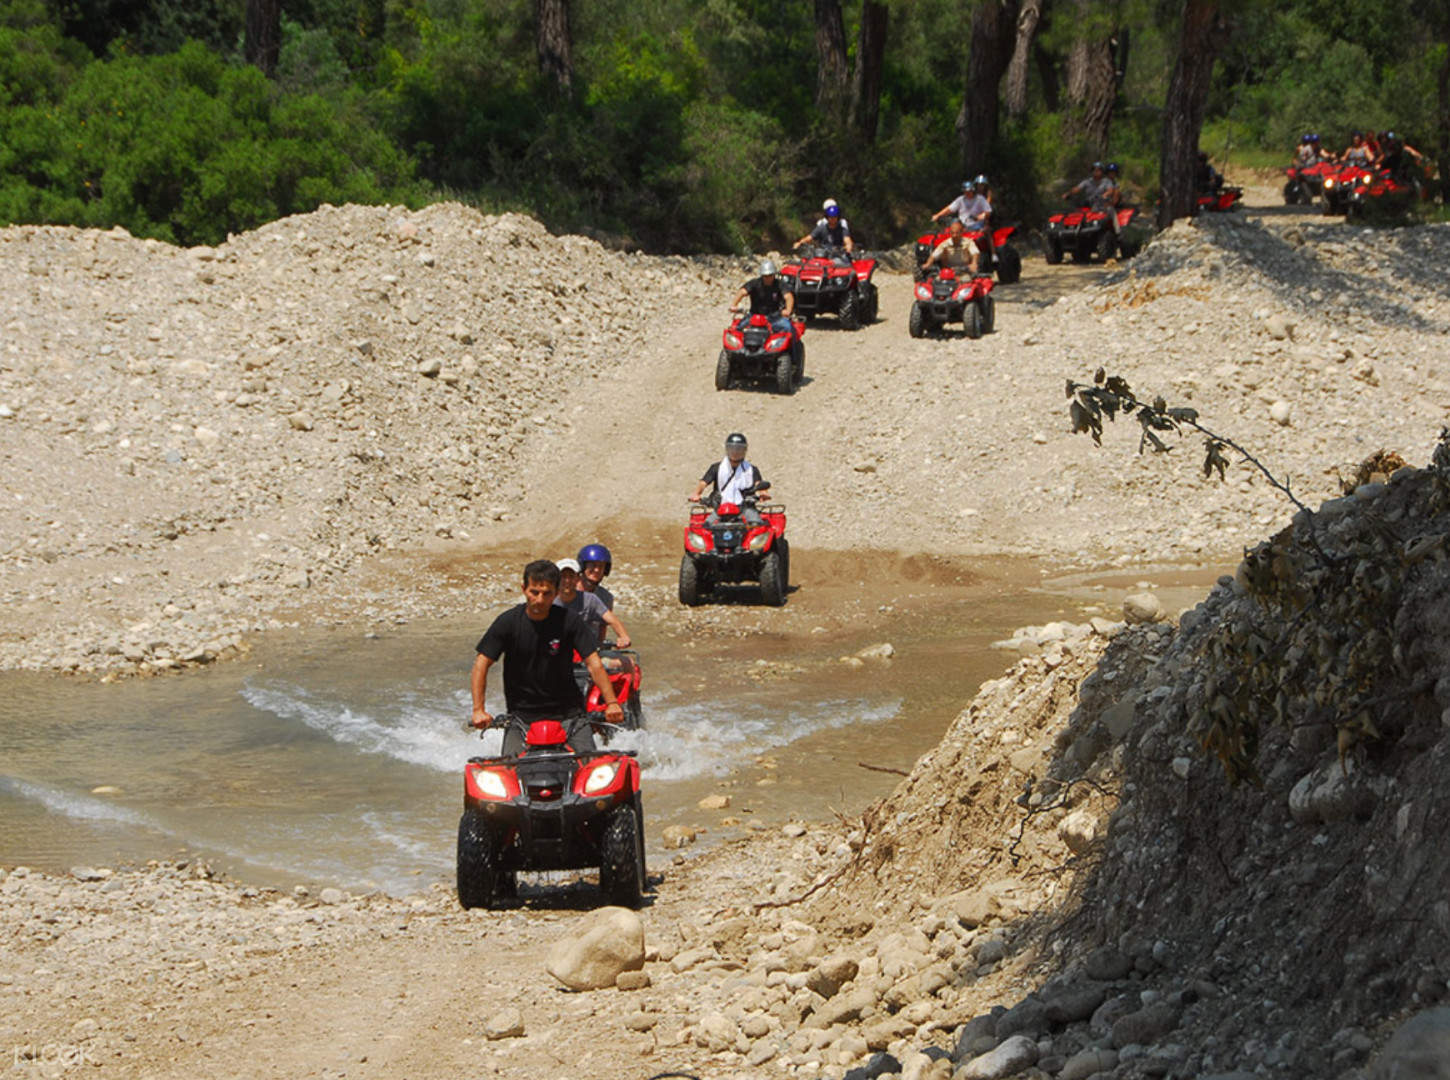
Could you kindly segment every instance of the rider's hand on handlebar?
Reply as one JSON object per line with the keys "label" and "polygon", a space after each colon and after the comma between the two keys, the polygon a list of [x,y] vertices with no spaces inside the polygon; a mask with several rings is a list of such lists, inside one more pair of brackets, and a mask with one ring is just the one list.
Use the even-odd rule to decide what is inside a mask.
{"label": "rider's hand on handlebar", "polygon": [[471,725],[477,729],[487,729],[493,724],[494,717],[483,708],[473,710],[471,721]]}
{"label": "rider's hand on handlebar", "polygon": [[614,647],[621,650],[630,648],[632,640],[627,634],[619,636],[614,643]]}
{"label": "rider's hand on handlebar", "polygon": [[695,492],[687,496],[687,501],[693,503],[697,503],[701,501],[701,496]]}
{"label": "rider's hand on handlebar", "polygon": [[624,717],[622,707],[617,701],[607,704],[604,715],[607,722],[615,724],[622,723]]}

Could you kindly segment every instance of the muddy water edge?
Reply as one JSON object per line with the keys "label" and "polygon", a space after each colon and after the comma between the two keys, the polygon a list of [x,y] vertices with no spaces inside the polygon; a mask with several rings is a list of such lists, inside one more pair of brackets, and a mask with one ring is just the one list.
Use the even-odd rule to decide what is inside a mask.
{"label": "muddy water edge", "polygon": [[[239,879],[261,885],[328,884],[401,893],[450,878],[463,763],[481,744],[465,730],[468,667],[489,612],[474,618],[416,622],[383,632],[340,629],[279,632],[260,638],[249,657],[211,670],[112,685],[17,673],[0,675],[0,863],[63,870],[72,866],[199,856]],[[648,602],[629,617],[645,672],[646,732],[629,738],[644,762],[648,844],[659,858],[661,830],[675,823],[700,830],[700,845],[754,827],[855,812],[883,793],[931,746],[981,682],[1002,672],[1014,655],[989,647],[1020,625],[1114,613],[1134,579],[1054,578],[1026,559],[922,559],[799,551],[796,576],[820,584],[794,592],[785,611],[763,613],[744,592],[699,620],[682,620],[668,602],[669,567],[645,567],[636,589]],[[1213,573],[1179,568],[1160,575],[1184,607],[1213,580]],[[878,643],[891,643],[890,660],[847,660]],[[696,803],[710,793],[730,796],[725,810],[701,811]]]}

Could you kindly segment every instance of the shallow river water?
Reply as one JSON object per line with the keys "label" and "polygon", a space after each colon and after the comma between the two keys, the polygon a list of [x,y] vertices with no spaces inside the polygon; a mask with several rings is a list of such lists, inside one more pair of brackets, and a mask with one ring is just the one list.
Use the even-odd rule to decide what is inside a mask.
{"label": "shallow river water", "polygon": [[[476,621],[413,624],[376,638],[333,630],[271,636],[243,661],[181,676],[106,685],[24,674],[0,676],[0,864],[56,869],[195,854],[257,885],[328,884],[403,893],[451,876],[463,762],[486,748],[466,730],[468,669],[485,616]],[[899,781],[896,774],[932,745],[982,681],[1004,671],[1013,656],[988,647],[1020,625],[1081,616],[1094,587],[1079,581],[1044,590],[1037,572],[1006,561],[974,565],[964,584],[937,586],[893,606],[854,637],[815,633],[682,641],[665,622],[631,619],[644,670],[645,731],[627,737],[643,763],[648,844],[657,851],[660,831],[673,822],[707,827],[702,844],[750,825],[855,811]],[[873,641],[892,641],[897,658],[851,670],[838,658]],[[723,790],[733,802],[724,814],[697,810],[699,797]]]}

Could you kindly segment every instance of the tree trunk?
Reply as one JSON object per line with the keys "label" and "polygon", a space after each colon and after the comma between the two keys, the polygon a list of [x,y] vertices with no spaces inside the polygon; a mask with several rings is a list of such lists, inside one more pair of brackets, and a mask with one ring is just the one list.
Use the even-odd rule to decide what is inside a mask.
{"label": "tree trunk", "polygon": [[840,0],[815,0],[816,45],[818,60],[818,75],[815,101],[817,108],[831,121],[839,121],[844,116],[848,87],[847,51],[845,30]]}
{"label": "tree trunk", "polygon": [[1224,36],[1218,0],[1185,0],[1179,51],[1166,99],[1160,157],[1160,177],[1161,195],[1157,219],[1158,228],[1166,228],[1179,218],[1190,216],[1195,208],[1195,171],[1198,143],[1213,66]]}
{"label": "tree trunk", "polygon": [[1025,114],[1027,107],[1029,69],[1033,43],[1041,18],[1043,0],[1024,0],[1017,18],[1015,44],[1007,72],[1004,99],[1008,114],[1015,119]]}
{"label": "tree trunk", "polygon": [[1084,144],[1093,157],[1102,157],[1108,147],[1112,115],[1117,94],[1118,82],[1110,28],[1103,25],[1103,12],[1094,10],[1094,0],[1077,0],[1075,5],[1078,33],[1068,57],[1066,88],[1069,110],[1064,135],[1071,142]]}
{"label": "tree trunk", "polygon": [[1034,62],[1037,66],[1046,112],[1058,112],[1061,107],[1061,93],[1057,59],[1054,54],[1042,47],[1040,43],[1034,43],[1032,51]]}
{"label": "tree trunk", "polygon": [[246,0],[244,38],[244,56],[247,63],[259,67],[268,78],[275,76],[280,50],[280,19],[281,9],[280,0]]}
{"label": "tree trunk", "polygon": [[572,37],[570,23],[569,0],[534,0],[536,42],[540,74],[562,91],[571,85],[573,76]]}
{"label": "tree trunk", "polygon": [[985,167],[998,133],[999,107],[999,85],[1010,61],[1015,37],[1019,0],[984,0],[976,8],[972,17],[966,88],[963,104],[957,120],[957,127],[961,142],[964,169],[969,174],[980,171]]}
{"label": "tree trunk", "polygon": [[877,135],[885,49],[889,18],[889,9],[886,4],[872,0],[864,0],[861,15],[852,92],[851,123],[865,146],[874,143]]}
{"label": "tree trunk", "polygon": [[1450,205],[1450,44],[1446,44],[1438,73],[1437,162],[1440,180],[1442,204]]}

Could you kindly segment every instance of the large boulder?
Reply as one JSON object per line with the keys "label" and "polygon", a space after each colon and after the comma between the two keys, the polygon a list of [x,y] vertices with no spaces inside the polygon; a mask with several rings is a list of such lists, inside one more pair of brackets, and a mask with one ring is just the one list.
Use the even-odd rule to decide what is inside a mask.
{"label": "large boulder", "polygon": [[1421,1012],[1401,1025],[1368,1067],[1369,1080],[1450,1080],[1450,1007],[1438,1007]]}
{"label": "large boulder", "polygon": [[546,965],[547,972],[573,990],[591,990],[611,987],[622,972],[643,969],[645,957],[644,923],[635,912],[621,907],[603,907],[581,920],[582,925],[572,928],[550,950]]}

